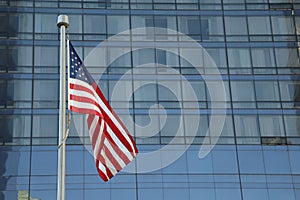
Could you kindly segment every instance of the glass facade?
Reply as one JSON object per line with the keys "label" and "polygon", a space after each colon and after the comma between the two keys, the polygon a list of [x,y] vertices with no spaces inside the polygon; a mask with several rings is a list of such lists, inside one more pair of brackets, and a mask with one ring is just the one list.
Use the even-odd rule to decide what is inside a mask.
{"label": "glass facade", "polygon": [[[56,198],[57,180],[58,110],[59,100],[59,30],[56,25],[57,15],[66,13],[70,19],[69,35],[79,55],[84,59],[100,42],[129,29],[154,27],[165,29],[159,33],[160,40],[169,39],[163,45],[171,51],[153,48],[144,48],[128,52],[127,46],[115,46],[117,54],[122,55],[108,66],[87,66],[92,75],[100,77],[99,84],[104,94],[135,138],[140,153],[152,152],[167,146],[175,138],[174,152],[187,144],[191,144],[180,157],[169,165],[150,172],[140,173],[121,172],[106,184],[98,177],[93,158],[86,147],[90,145],[88,138],[80,138],[73,121],[67,142],[66,169],[66,199],[92,199],[96,198],[115,200],[123,199],[142,200],[154,199],[163,200],[175,199],[240,200],[300,200],[300,122],[299,107],[300,103],[299,52],[300,30],[300,2],[293,0],[91,0],[1,0],[0,5],[0,138],[0,199],[34,199],[51,200]],[[205,139],[210,126],[213,105],[208,85],[214,85],[216,81],[214,73],[205,58],[198,72],[188,61],[181,57],[181,49],[172,44],[182,40],[182,34],[190,37],[204,48],[216,65],[223,81],[226,97],[222,103],[226,103],[224,128],[216,144],[210,153],[203,158],[199,158],[200,147],[213,143],[213,135]],[[122,85],[123,94],[114,96],[113,92],[121,77],[137,65],[142,66],[136,81]],[[184,81],[164,66],[170,66],[184,77],[196,95],[196,102]],[[152,76],[163,73],[161,84],[155,84]],[[151,122],[156,125],[146,131],[142,128]],[[129,101],[122,99],[127,93],[134,94]],[[170,85],[180,96],[173,94],[166,85]],[[130,116],[123,112],[128,103]],[[189,137],[196,127],[196,137]],[[147,63],[155,63],[155,66],[146,67]],[[145,80],[152,83],[141,86]],[[116,56],[108,53],[107,58]],[[149,110],[154,110],[150,117]],[[200,115],[200,122],[195,119]],[[191,55],[196,58],[202,55]],[[126,123],[133,120],[134,124]]]}

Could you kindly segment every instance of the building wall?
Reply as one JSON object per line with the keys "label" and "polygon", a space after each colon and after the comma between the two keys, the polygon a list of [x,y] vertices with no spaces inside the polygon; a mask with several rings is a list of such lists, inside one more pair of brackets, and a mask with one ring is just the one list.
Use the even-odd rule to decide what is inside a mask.
{"label": "building wall", "polygon": [[[0,128],[0,199],[16,199],[24,194],[33,199],[55,199],[57,183],[57,152],[59,84],[59,30],[56,25],[57,15],[66,13],[70,19],[69,36],[80,56],[84,59],[101,42],[120,32],[136,28],[160,27],[177,31],[190,37],[203,47],[216,64],[224,84],[226,96],[225,106],[215,110],[226,112],[226,119],[222,133],[212,151],[204,158],[199,158],[200,147],[213,143],[215,138],[211,135],[208,142],[205,138],[213,113],[211,97],[207,84],[214,83],[216,75],[212,73],[211,66],[204,63],[197,69],[181,57],[164,50],[146,47],[125,53],[108,66],[87,66],[89,70],[98,80],[101,89],[135,138],[140,153],[153,152],[169,145],[170,141],[175,138],[174,152],[192,143],[179,159],[166,167],[145,173],[128,173],[122,172],[107,183],[103,183],[98,176],[92,155],[88,152],[89,144],[89,137],[80,137],[74,116],[67,147],[67,176],[66,195],[67,199],[90,199],[95,198],[116,200],[121,199],[170,199],[247,200],[258,199],[265,200],[300,200],[300,172],[299,91],[299,56],[298,47],[300,20],[300,2],[285,0],[175,0],[128,0],[20,1],[0,1]],[[142,64],[155,63],[140,74],[124,81],[124,90],[117,98],[113,98],[114,89],[125,73]],[[167,88],[157,84],[149,84],[137,89],[129,101],[121,100],[129,93],[133,93],[134,85],[142,81],[154,82],[157,74],[171,85],[183,96],[179,98]],[[175,46],[181,38],[180,34],[173,35],[168,32],[161,32],[161,45],[180,53],[181,49]],[[183,81],[180,77],[184,77],[194,90],[198,100],[190,99]],[[146,132],[141,133],[141,126],[147,125],[150,121],[149,108],[153,108],[152,119],[156,126]],[[119,52],[126,52],[128,47],[118,45],[114,47]],[[181,75],[173,76],[173,72],[160,66],[169,66]],[[196,137],[189,137],[197,126]],[[200,115],[200,122],[192,120]],[[128,105],[130,116],[125,113]],[[129,123],[132,118],[136,124]]]}

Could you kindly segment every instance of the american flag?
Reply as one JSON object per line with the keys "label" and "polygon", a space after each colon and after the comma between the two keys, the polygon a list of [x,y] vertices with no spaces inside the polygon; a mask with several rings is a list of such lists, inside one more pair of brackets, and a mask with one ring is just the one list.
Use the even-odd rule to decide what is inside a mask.
{"label": "american flag", "polygon": [[70,60],[69,75],[69,110],[79,113],[87,114],[87,123],[97,169],[100,176],[104,181],[108,181],[110,179],[136,157],[138,151],[134,142],[129,132],[105,99],[97,84],[89,73],[70,42],[69,43]]}

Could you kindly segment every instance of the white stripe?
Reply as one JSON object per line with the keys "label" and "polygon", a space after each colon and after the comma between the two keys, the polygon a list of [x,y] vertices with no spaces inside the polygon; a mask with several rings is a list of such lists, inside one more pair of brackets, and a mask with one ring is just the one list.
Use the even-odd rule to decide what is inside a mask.
{"label": "white stripe", "polygon": [[115,151],[111,145],[108,140],[104,140],[106,141],[104,143],[107,148],[115,159],[119,164],[121,167],[122,168],[126,166],[126,164],[124,162]]}
{"label": "white stripe", "polygon": [[110,160],[106,155],[103,149],[101,152],[101,154],[103,157],[104,158],[106,167],[108,168],[113,175],[115,175],[117,172],[116,168],[114,166],[110,161]]}
{"label": "white stripe", "polygon": [[[97,158],[97,156],[100,152],[100,148],[103,148],[103,145],[102,147],[100,146],[102,134],[103,134],[104,124],[104,120],[101,120],[100,129],[96,142],[94,146],[95,146],[94,151],[94,157]],[[91,139],[92,141],[92,138]]]}
{"label": "white stripe", "polygon": [[[91,138],[92,138],[92,134],[93,135],[96,128],[98,121],[98,119],[99,117],[95,115],[94,116],[93,120],[89,129],[90,137]],[[87,115],[87,118],[88,118],[89,115]],[[89,119],[85,119],[87,120]]]}
{"label": "white stripe", "polygon": [[99,168],[101,172],[102,171],[109,181],[109,179],[110,179],[107,174],[105,166],[99,161],[98,168],[98,170]]}
{"label": "white stripe", "polygon": [[[69,93],[70,95],[69,96],[72,94],[73,95],[85,97],[90,99],[96,102],[97,102],[97,101],[96,97],[92,94],[88,92],[80,90],[74,89],[70,89],[70,93]],[[86,88],[89,89],[91,88]]]}
{"label": "white stripe", "polygon": [[123,152],[130,161],[133,160],[134,157],[132,155],[123,144],[117,137],[114,133],[109,126],[106,126],[108,132],[110,136],[111,136],[113,140],[121,151]]}
{"label": "white stripe", "polygon": [[[109,117],[116,126],[121,132],[122,134],[130,145],[134,152],[133,152],[135,156],[136,154],[136,152],[134,150],[135,149],[133,144],[128,136],[126,132],[123,128],[119,123],[118,121],[111,112],[106,106],[92,86],[85,82],[77,79],[72,79],[72,77],[70,83],[81,85],[89,89],[89,90],[93,91],[95,98],[96,96],[97,102],[98,102],[100,106]],[[108,126],[110,125],[108,124],[107,124]]]}
{"label": "white stripe", "polygon": [[[100,109],[96,105],[89,103],[74,101],[75,100],[70,100],[71,105],[77,108],[86,109],[88,109],[96,111],[100,113],[101,113]],[[88,114],[87,112],[86,114]]]}

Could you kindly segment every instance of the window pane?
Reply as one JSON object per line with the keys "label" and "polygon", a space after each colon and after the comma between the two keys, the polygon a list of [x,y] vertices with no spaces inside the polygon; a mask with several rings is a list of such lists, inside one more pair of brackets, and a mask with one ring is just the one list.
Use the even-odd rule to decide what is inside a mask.
{"label": "window pane", "polygon": [[253,101],[255,100],[254,89],[252,81],[231,81],[232,99],[234,101]]}
{"label": "window pane", "polygon": [[270,20],[269,16],[249,16],[248,18],[249,34],[258,35],[262,35],[271,34],[271,29]]}
{"label": "window pane", "polygon": [[253,67],[275,67],[275,63],[274,52],[272,48],[252,48],[251,51]]}
{"label": "window pane", "polygon": [[255,115],[235,115],[234,118],[236,134],[237,136],[254,137],[258,137],[259,135],[258,123],[257,116]]}
{"label": "window pane", "polygon": [[229,67],[231,68],[249,67],[250,69],[251,65],[250,52],[248,48],[228,48],[228,53]]}
{"label": "window pane", "polygon": [[33,137],[57,137],[58,129],[58,116],[56,115],[34,115],[33,118]]}
{"label": "window pane", "polygon": [[271,116],[267,115],[261,115],[259,116],[259,120],[260,126],[261,136],[283,136],[285,135],[284,131],[283,126],[282,116],[276,115]]}
{"label": "window pane", "polygon": [[[42,14],[36,13],[35,16],[35,32],[38,33],[56,33],[60,30],[55,26],[52,25],[57,23],[57,14]],[[74,24],[76,24],[75,22]]]}
{"label": "window pane", "polygon": [[127,16],[107,16],[107,22],[108,34],[117,34],[121,32],[129,30],[129,17]]}
{"label": "window pane", "polygon": [[256,97],[258,101],[280,101],[279,94],[279,90],[277,81],[255,81],[255,87]]}
{"label": "window pane", "polygon": [[293,18],[288,16],[273,16],[271,17],[272,21],[272,29],[274,34],[294,34],[295,31],[294,28]]}
{"label": "window pane", "polygon": [[105,16],[95,15],[84,15],[84,31],[85,33],[100,34],[106,34],[106,29]]}
{"label": "window pane", "polygon": [[226,35],[247,35],[247,24],[246,17],[235,17],[231,16],[229,17],[225,17],[225,23]]}
{"label": "window pane", "polygon": [[295,136],[299,137],[300,135],[300,116],[298,115],[285,115],[284,118],[285,128],[287,137],[288,136]]}

